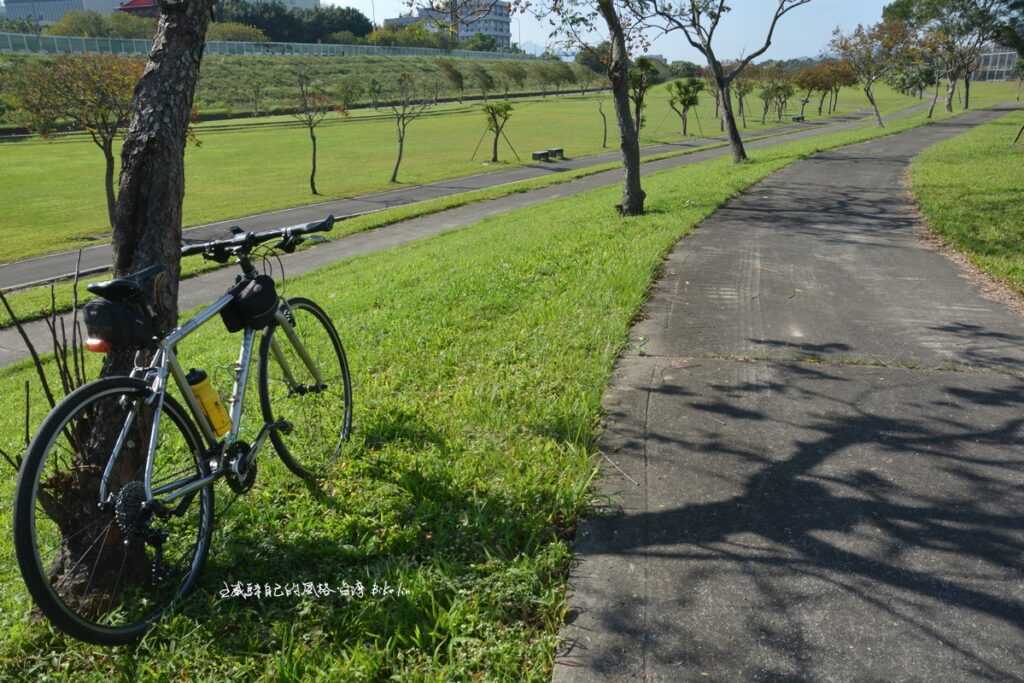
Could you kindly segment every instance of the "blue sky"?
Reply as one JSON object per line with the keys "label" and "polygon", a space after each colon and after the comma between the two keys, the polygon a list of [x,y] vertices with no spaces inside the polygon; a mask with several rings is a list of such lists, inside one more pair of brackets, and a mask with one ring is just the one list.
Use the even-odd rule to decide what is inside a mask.
{"label": "blue sky", "polygon": [[[861,23],[874,23],[880,19],[882,8],[888,0],[814,0],[807,5],[797,8],[784,18],[778,29],[771,49],[765,57],[782,59],[817,55],[828,43],[832,31],[837,25],[847,30]],[[722,57],[734,57],[757,48],[763,43],[764,33],[776,2],[772,0],[732,0],[733,12],[721,24],[715,45]],[[408,11],[408,5],[402,0],[322,0],[331,4],[355,7],[371,18],[376,14],[376,22]],[[547,44],[549,29],[532,17],[519,15],[513,18],[512,27],[513,41],[521,34],[523,43]],[[699,55],[687,45],[681,36],[670,34],[656,40],[651,52],[665,55],[669,60],[682,59],[699,61]]]}

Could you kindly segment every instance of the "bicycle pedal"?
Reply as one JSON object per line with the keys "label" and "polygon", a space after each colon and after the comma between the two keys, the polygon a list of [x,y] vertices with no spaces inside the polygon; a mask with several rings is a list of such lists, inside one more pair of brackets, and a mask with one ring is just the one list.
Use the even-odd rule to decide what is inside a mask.
{"label": "bicycle pedal", "polygon": [[286,420],[279,420],[273,424],[273,428],[280,433],[284,435],[288,435],[292,433],[294,428],[292,423]]}

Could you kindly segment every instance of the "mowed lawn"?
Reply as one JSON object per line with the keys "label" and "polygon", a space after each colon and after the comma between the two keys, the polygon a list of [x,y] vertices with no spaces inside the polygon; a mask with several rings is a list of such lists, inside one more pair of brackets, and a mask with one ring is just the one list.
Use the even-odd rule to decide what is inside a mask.
{"label": "mowed lawn", "polygon": [[917,158],[912,167],[912,188],[931,229],[953,246],[966,254],[973,263],[988,273],[1006,282],[1019,292],[1024,293],[1024,139],[1014,147],[1011,143],[1024,123],[1024,112],[1018,111],[994,122],[979,127],[932,147]]}
{"label": "mowed lawn", "polygon": [[[872,126],[757,151],[751,163],[735,166],[726,158],[652,175],[645,180],[650,213],[622,220],[612,211],[620,190],[613,186],[487,219],[466,229],[332,266],[287,282],[286,294],[311,296],[323,304],[340,327],[353,369],[356,406],[353,442],[320,491],[310,491],[266,452],[260,461],[260,478],[251,494],[218,519],[210,560],[200,585],[182,612],[162,623],[136,648],[104,649],[70,641],[36,621],[13,558],[10,533],[0,535],[0,680],[145,681],[184,680],[267,680],[547,681],[566,607],[564,596],[573,530],[588,504],[588,487],[599,461],[595,449],[601,397],[617,354],[667,250],[725,201],[765,176],[816,151],[885,134]],[[235,599],[219,597],[225,584],[326,582],[334,586],[357,581],[402,587],[403,595],[386,599],[299,598]],[[223,391],[229,379],[238,337],[230,338],[214,323],[178,349],[186,363],[207,369]],[[10,408],[0,414],[0,448],[17,453],[22,439],[21,391],[32,374],[24,366],[0,371],[0,392]],[[0,526],[9,528],[13,477],[0,475]],[[921,124],[918,116],[893,122],[888,133]],[[33,390],[33,426],[44,416],[38,391]]]}
{"label": "mowed lawn", "polygon": [[[193,225],[341,197],[353,196],[395,187],[388,182],[396,151],[394,122],[382,116],[384,109],[377,112],[361,110],[346,120],[333,113],[317,131],[319,142],[318,184],[322,197],[311,196],[308,185],[311,146],[305,128],[263,128],[255,124],[288,118],[242,120],[240,130],[214,132],[224,121],[197,126],[201,146],[187,148],[184,224]],[[49,252],[76,248],[108,237],[102,175],[103,157],[90,140],[79,138],[0,143],[0,204],[9,209],[0,214],[0,263]],[[601,98],[608,120],[609,152],[617,148],[617,132],[613,107],[609,95],[571,96],[513,100],[515,109],[505,131],[526,163],[533,150],[561,146],[571,158],[601,152],[602,122],[596,105]],[[399,181],[405,186],[493,170],[497,166],[484,163],[488,150],[486,139],[475,161],[470,158],[485,128],[479,106],[444,105],[440,115],[423,118],[411,124]],[[679,120],[667,104],[666,88],[659,87],[650,92],[643,143],[680,141]],[[691,115],[691,132],[718,135],[712,99],[705,94],[697,112]],[[851,89],[840,96],[840,113],[864,108],[863,96]],[[890,91],[882,94],[883,106],[891,110],[915,102]],[[760,129],[760,102],[750,98],[749,132]],[[500,168],[515,161],[511,151],[502,144]],[[816,103],[808,106],[808,115],[816,114]],[[778,125],[770,115],[767,126]],[[790,108],[800,109],[796,99]]]}

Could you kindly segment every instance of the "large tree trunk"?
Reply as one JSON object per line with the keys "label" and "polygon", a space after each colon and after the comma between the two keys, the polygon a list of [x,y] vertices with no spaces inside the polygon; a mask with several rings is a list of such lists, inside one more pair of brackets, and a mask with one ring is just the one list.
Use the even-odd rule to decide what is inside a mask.
{"label": "large tree trunk", "polygon": [[[721,120],[727,132],[732,151],[734,162],[739,163],[747,160],[747,156],[742,138],[736,123],[733,111],[730,83],[720,75],[718,81],[721,105]],[[720,74],[720,69],[715,70]]]}
{"label": "large tree trunk", "polygon": [[498,163],[498,151],[499,137],[501,133],[501,129],[496,127],[492,147],[492,154],[491,163]]}
{"label": "large tree trunk", "polygon": [[620,134],[620,147],[622,152],[625,177],[622,202],[618,208],[622,215],[642,215],[644,208],[645,194],[641,187],[639,142],[638,129],[634,123],[630,109],[628,74],[628,52],[626,48],[624,31],[612,0],[598,0],[598,7],[609,29],[612,46],[609,68],[609,76]]}
{"label": "large tree trunk", "polygon": [[184,154],[194,95],[213,0],[186,0],[180,3],[163,5],[155,38],[144,73],[135,91],[132,116],[122,148],[122,165],[113,240],[115,274],[121,276],[155,264],[165,265],[168,276],[160,279],[157,306],[159,321],[166,330],[176,325],[181,239],[181,211],[184,194]]}
{"label": "large tree trunk", "polygon": [[946,112],[951,113],[953,112],[953,106],[954,96],[956,92],[957,84],[957,80],[954,75],[950,75],[948,80],[945,104],[945,108]]}
{"label": "large tree trunk", "polygon": [[[144,74],[135,89],[131,118],[122,149],[119,189],[113,217],[112,244],[115,276],[124,276],[153,265],[164,265],[167,274],[155,280],[152,301],[160,327],[166,331],[176,326],[181,239],[181,211],[184,194],[184,151],[212,0],[188,0],[169,8],[161,4],[162,11]],[[102,544],[88,548],[77,547],[82,542],[68,535],[62,541],[62,555],[50,569],[55,586],[79,585],[88,576],[89,594],[81,596],[83,605],[111,604],[102,597],[126,589],[125,582],[146,580],[149,568],[141,546],[123,556],[120,551],[123,540],[115,528]],[[100,470],[123,423],[96,414],[75,427],[77,478],[62,492],[61,500],[51,499],[47,513],[62,530],[88,528],[91,515],[100,515],[97,505]],[[142,425],[149,420],[138,418],[139,438],[126,443],[119,463],[122,471],[135,473],[140,469],[149,437]],[[103,375],[127,374],[134,366],[134,352],[123,351],[106,356]],[[73,524],[63,524],[61,509],[73,512]],[[112,557],[124,557],[124,565],[107,567]],[[119,552],[104,552],[115,545]],[[107,198],[114,192],[111,182]],[[107,166],[112,170],[112,157]]]}
{"label": "large tree trunk", "polygon": [[818,112],[819,117],[823,115],[824,104],[825,100],[828,95],[828,92],[823,92],[819,103]]}

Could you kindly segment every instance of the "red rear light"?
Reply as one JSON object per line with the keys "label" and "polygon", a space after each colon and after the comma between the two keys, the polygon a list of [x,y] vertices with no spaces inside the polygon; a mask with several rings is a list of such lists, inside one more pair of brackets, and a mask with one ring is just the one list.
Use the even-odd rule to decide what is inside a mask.
{"label": "red rear light", "polygon": [[85,349],[91,352],[98,353],[108,353],[111,349],[110,343],[104,340],[92,338],[87,338],[84,344]]}

